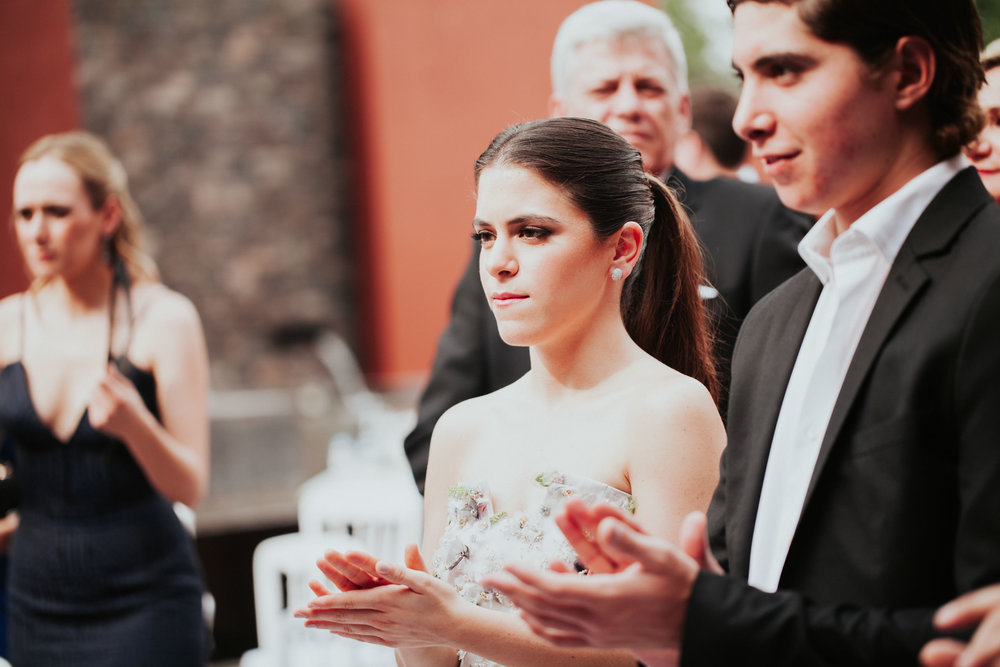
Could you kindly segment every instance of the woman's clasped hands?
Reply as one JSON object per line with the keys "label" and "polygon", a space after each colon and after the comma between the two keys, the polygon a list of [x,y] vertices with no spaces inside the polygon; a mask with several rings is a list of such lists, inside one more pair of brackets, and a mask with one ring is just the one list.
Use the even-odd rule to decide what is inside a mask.
{"label": "woman's clasped hands", "polygon": [[340,592],[332,592],[323,584],[317,581],[310,582],[310,587],[317,597],[295,612],[295,617],[305,619],[306,627],[323,629],[354,640],[398,648],[451,644],[447,639],[448,628],[455,628],[460,612],[459,605],[465,605],[452,586],[435,578],[429,573],[417,546],[411,543],[405,550],[405,566],[400,566],[364,553],[328,551],[317,563],[320,570]]}

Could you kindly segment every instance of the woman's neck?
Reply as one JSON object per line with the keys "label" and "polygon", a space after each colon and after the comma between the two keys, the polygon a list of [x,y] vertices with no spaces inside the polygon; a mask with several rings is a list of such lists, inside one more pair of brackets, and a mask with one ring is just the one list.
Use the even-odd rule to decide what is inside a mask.
{"label": "woman's neck", "polygon": [[618,315],[603,322],[597,322],[575,337],[566,337],[530,348],[532,381],[544,396],[557,401],[567,394],[592,389],[645,355],[629,336]]}
{"label": "woman's neck", "polygon": [[85,276],[72,279],[59,276],[41,285],[37,290],[37,296],[44,300],[59,303],[69,316],[88,314],[96,310],[105,310],[109,300],[112,281],[112,273],[109,267],[102,265],[86,272]]}

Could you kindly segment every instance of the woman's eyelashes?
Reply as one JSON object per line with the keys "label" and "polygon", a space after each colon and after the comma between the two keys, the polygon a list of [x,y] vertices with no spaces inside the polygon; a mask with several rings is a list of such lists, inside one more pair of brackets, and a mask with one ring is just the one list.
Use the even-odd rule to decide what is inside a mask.
{"label": "woman's eyelashes", "polygon": [[482,246],[484,246],[495,238],[495,236],[491,231],[483,229],[474,231],[471,235],[471,238]]}
{"label": "woman's eyelashes", "polygon": [[[521,239],[532,241],[540,241],[545,239],[553,234],[552,230],[543,227],[527,225],[519,228],[516,232],[516,236]],[[496,234],[492,230],[484,229],[478,229],[471,234],[471,238],[475,241],[479,242],[481,246],[486,246],[496,239]]]}
{"label": "woman's eyelashes", "polygon": [[551,235],[552,231],[546,228],[531,226],[524,226],[518,232],[518,236],[522,238],[534,240],[542,240]]}
{"label": "woman's eyelashes", "polygon": [[[71,208],[64,206],[49,205],[42,208],[42,212],[51,217],[58,218],[63,218],[70,214]],[[18,210],[17,215],[18,219],[28,221],[34,217],[35,213],[35,209],[29,208],[23,208]]]}

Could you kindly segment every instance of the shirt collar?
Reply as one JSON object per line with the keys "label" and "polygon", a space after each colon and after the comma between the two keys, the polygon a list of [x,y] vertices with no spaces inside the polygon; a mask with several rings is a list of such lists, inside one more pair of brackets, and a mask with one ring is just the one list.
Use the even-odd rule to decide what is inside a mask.
{"label": "shirt collar", "polygon": [[[903,243],[922,213],[938,193],[967,163],[960,154],[936,164],[919,174],[856,220],[844,234],[861,234],[872,242],[891,265]],[[837,237],[833,218],[836,211],[832,209],[821,217],[799,243],[798,250],[805,262],[824,284],[828,281],[830,273],[830,250]]]}

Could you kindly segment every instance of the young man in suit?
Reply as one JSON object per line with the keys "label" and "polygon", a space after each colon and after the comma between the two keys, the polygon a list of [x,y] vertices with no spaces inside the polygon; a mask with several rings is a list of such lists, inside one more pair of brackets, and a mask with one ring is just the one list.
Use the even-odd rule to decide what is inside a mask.
{"label": "young man in suit", "polygon": [[[640,151],[646,171],[660,176],[675,189],[704,245],[710,283],[703,292],[716,325],[716,345],[721,381],[725,387],[732,347],[742,319],[756,301],[803,266],[794,248],[808,228],[811,219],[786,210],[771,189],[722,178],[697,182],[673,167],[677,139],[690,128],[691,119],[685,56],[678,33],[665,13],[635,0],[606,0],[585,5],[564,20],[554,42],[551,62],[553,90],[549,105],[550,115],[586,117],[602,121],[631,142]],[[502,342],[481,287],[476,249],[453,297],[451,320],[441,337],[429,382],[420,401],[417,424],[404,443],[418,485],[422,489],[432,429],[443,412],[460,401],[497,390],[521,376],[529,367],[527,348],[513,348]]]}
{"label": "young man in suit", "polygon": [[983,74],[977,58],[982,36],[974,0],[728,0],[734,14],[734,65],[745,82],[733,127],[753,145],[786,206],[822,216],[799,246],[808,267],[762,300],[746,318],[735,352],[726,450],[707,522],[702,514],[689,516],[677,547],[649,537],[606,509],[574,503],[559,521],[586,565],[606,576],[581,577],[512,568],[491,583],[519,606],[537,633],[559,644],[630,647],[649,662],[678,657],[683,665],[912,665],[933,631],[933,609],[960,593],[1000,580],[1000,381],[1000,345],[1000,209],[958,153],[982,125],[975,95]]}

